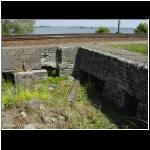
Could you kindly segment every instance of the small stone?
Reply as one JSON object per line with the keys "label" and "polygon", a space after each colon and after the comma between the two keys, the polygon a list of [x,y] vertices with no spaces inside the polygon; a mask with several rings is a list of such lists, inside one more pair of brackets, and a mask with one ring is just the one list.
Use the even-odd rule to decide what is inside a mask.
{"label": "small stone", "polygon": [[42,103],[40,106],[40,111],[44,111],[45,109],[44,105]]}
{"label": "small stone", "polygon": [[21,112],[21,116],[25,118],[27,117],[26,113],[25,112]]}
{"label": "small stone", "polygon": [[29,123],[28,122],[27,116],[25,112],[21,112],[20,114],[15,116],[13,119],[14,128],[24,128],[25,124]]}
{"label": "small stone", "polygon": [[43,123],[47,123],[49,121],[49,117],[43,115],[41,116],[41,120]]}
{"label": "small stone", "polygon": [[50,91],[53,91],[56,86],[56,84],[51,84],[49,88]]}
{"label": "small stone", "polygon": [[51,118],[52,123],[56,123],[57,121],[57,119],[55,118]]}
{"label": "small stone", "polygon": [[24,128],[25,129],[36,129],[33,124],[27,124],[29,125],[25,125]]}
{"label": "small stone", "polygon": [[55,89],[53,87],[49,87],[49,90],[52,91]]}
{"label": "small stone", "polygon": [[74,81],[74,77],[70,76],[69,75],[69,80]]}
{"label": "small stone", "polygon": [[55,88],[56,86],[56,84],[52,84],[52,87]]}
{"label": "small stone", "polygon": [[26,104],[25,108],[26,112],[30,112],[39,110],[40,108],[41,105],[42,107],[41,101],[37,100],[34,100],[26,102]]}
{"label": "small stone", "polygon": [[58,117],[58,118],[60,122],[65,122],[65,117],[61,116]]}

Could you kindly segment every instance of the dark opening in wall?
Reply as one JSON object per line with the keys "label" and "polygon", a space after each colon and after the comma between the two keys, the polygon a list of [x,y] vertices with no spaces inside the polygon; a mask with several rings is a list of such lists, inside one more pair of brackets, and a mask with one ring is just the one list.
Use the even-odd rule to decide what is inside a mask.
{"label": "dark opening in wall", "polygon": [[103,91],[105,83],[105,82],[97,78],[92,75],[85,73],[87,72],[81,71],[80,81],[81,85],[83,85],[86,89],[86,90],[88,97],[94,105],[99,107],[99,106],[101,107],[102,106],[101,99],[103,95]]}
{"label": "dark opening in wall", "polygon": [[134,97],[127,94],[125,94],[124,107],[124,109],[125,113],[129,115],[130,116],[136,116],[137,112],[137,109],[139,101],[138,99]]}
{"label": "dark opening in wall", "polygon": [[55,77],[59,75],[57,68],[56,68],[49,66],[42,66],[42,69],[46,69],[48,73],[48,77],[49,76]]}
{"label": "dark opening in wall", "polygon": [[14,83],[15,83],[14,78],[14,76],[13,72],[2,72],[2,77],[6,82],[10,81]]}
{"label": "dark opening in wall", "polygon": [[82,71],[81,74],[81,80],[80,78],[81,82],[80,80],[81,84],[88,84],[90,88],[94,90],[95,91],[96,91],[101,95],[103,95],[103,91],[105,82],[97,78],[92,75],[85,73],[87,72]]}

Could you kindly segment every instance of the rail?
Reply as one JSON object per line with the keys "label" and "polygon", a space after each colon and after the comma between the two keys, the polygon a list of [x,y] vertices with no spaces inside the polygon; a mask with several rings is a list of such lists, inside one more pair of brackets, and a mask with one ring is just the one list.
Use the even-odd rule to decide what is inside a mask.
{"label": "rail", "polygon": [[91,33],[85,34],[85,33],[83,34],[37,34],[21,35],[6,35],[2,36],[2,41],[10,41],[27,40],[33,40],[50,39],[59,39],[76,38],[129,38],[127,37],[132,38],[146,38],[149,36],[146,34],[95,34]]}

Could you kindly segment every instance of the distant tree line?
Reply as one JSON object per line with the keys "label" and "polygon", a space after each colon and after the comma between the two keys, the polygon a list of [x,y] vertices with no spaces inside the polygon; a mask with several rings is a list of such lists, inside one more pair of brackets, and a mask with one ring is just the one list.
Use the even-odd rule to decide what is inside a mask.
{"label": "distant tree line", "polygon": [[27,19],[3,19],[2,22],[2,35],[6,35],[17,34],[28,34],[33,32],[34,28],[35,20]]}
{"label": "distant tree line", "polygon": [[140,23],[137,27],[134,32],[137,34],[143,34],[146,33],[144,34],[148,33],[148,27],[147,23]]}
{"label": "distant tree line", "polygon": [[[28,34],[33,32],[34,28],[35,20],[27,19],[2,19],[2,35],[6,35],[19,34]],[[136,27],[135,31],[134,29],[135,34],[147,34],[148,32],[148,27],[147,23],[141,23]],[[106,27],[99,27],[96,32],[97,33],[103,34],[107,34],[111,33],[110,29]],[[120,20],[118,20],[118,29],[117,34],[120,34]]]}
{"label": "distant tree line", "polygon": [[99,27],[96,32],[98,33],[107,34],[111,33],[110,29],[106,27]]}
{"label": "distant tree line", "polygon": [[[136,28],[134,31],[135,34],[147,34],[148,32],[148,27],[147,23],[140,23]],[[96,32],[97,33],[103,34],[107,34],[111,33],[111,32],[108,27],[99,27]],[[116,34],[120,34],[122,32],[119,31],[118,33],[118,30]]]}

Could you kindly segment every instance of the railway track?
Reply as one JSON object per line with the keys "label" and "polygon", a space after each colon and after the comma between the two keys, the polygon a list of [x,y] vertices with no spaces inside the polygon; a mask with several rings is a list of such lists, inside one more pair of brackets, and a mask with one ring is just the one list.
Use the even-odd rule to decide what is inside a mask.
{"label": "railway track", "polygon": [[53,39],[61,39],[78,38],[93,38],[112,39],[128,38],[143,39],[147,39],[148,37],[148,35],[146,34],[117,34],[119,35],[115,34],[92,34],[94,33],[90,34],[89,33],[87,34],[40,34],[32,35],[34,34],[26,35],[8,35],[2,36],[2,41],[17,41],[32,40],[36,40]]}

